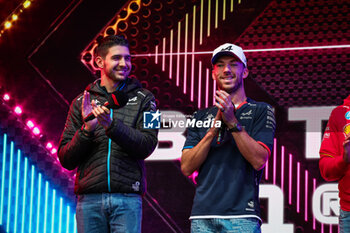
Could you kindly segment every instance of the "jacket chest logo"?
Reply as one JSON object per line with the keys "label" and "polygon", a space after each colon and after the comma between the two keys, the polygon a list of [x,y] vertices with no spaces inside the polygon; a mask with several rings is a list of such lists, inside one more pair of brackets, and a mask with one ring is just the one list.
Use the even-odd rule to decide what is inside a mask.
{"label": "jacket chest logo", "polygon": [[137,104],[136,100],[137,102],[137,96],[133,96],[135,97],[130,98],[127,103],[127,105],[136,105]]}
{"label": "jacket chest logo", "polygon": [[240,120],[247,119],[254,119],[252,117],[253,111],[251,110],[248,111],[243,113],[241,113]]}
{"label": "jacket chest logo", "polygon": [[345,116],[346,120],[350,120],[350,111],[346,112]]}

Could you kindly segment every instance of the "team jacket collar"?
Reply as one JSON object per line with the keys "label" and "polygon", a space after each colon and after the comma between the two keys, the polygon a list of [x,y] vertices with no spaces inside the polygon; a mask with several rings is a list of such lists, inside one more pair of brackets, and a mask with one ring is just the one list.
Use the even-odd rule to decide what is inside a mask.
{"label": "team jacket collar", "polygon": [[[134,78],[127,78],[125,81],[121,82],[119,86],[117,87],[121,89],[126,93],[132,92],[133,90],[138,89],[142,87],[140,83]],[[102,79],[97,79],[95,82],[88,85],[85,90],[96,93],[99,95],[107,96],[108,95],[107,90],[103,87],[100,86],[101,80]]]}

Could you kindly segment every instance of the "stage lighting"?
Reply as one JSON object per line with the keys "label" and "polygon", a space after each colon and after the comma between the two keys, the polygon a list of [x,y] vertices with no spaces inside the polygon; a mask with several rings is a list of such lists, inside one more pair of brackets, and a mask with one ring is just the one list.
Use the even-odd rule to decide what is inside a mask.
{"label": "stage lighting", "polygon": [[15,21],[18,19],[18,15],[14,14],[12,16],[12,20]]}
{"label": "stage lighting", "polygon": [[26,124],[29,129],[30,127],[30,129],[34,128],[35,125],[34,124],[32,120],[28,120]]}
{"label": "stage lighting", "polygon": [[21,115],[22,114],[22,110],[20,106],[16,106],[14,110],[17,115]]}
{"label": "stage lighting", "polygon": [[54,147],[51,151],[51,154],[56,154],[57,153],[57,149],[55,148]]}
{"label": "stage lighting", "polygon": [[6,29],[7,29],[11,28],[12,24],[10,23],[12,22],[6,21],[4,25]]}
{"label": "stage lighting", "polygon": [[48,149],[51,149],[53,146],[51,142],[48,142],[46,145],[47,150]]}
{"label": "stage lighting", "polygon": [[24,2],[23,5],[24,8],[28,8],[31,4],[31,1],[28,0]]}
{"label": "stage lighting", "polygon": [[40,133],[40,129],[38,127],[34,127],[33,131],[32,131],[34,135],[38,136]]}
{"label": "stage lighting", "polygon": [[3,98],[5,101],[9,101],[10,99],[10,95],[6,93],[5,93],[3,97]]}

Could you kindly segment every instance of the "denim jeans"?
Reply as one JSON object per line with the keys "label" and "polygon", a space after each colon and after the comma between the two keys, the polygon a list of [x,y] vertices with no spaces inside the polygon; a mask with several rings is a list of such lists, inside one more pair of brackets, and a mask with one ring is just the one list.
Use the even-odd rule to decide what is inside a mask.
{"label": "denim jeans", "polygon": [[338,232],[343,233],[349,233],[350,231],[350,211],[345,211],[341,209],[340,208],[339,223],[339,227],[340,231]]}
{"label": "denim jeans", "polygon": [[229,233],[261,233],[260,225],[260,221],[256,218],[237,218],[225,219],[213,218],[211,219],[195,219],[191,220],[191,233],[224,233],[222,232]]}
{"label": "denim jeans", "polygon": [[76,210],[76,216],[78,233],[105,233],[109,232],[118,233],[141,233],[142,205],[142,199],[140,195],[136,194],[112,193],[101,193],[99,194],[89,194],[79,195]]}

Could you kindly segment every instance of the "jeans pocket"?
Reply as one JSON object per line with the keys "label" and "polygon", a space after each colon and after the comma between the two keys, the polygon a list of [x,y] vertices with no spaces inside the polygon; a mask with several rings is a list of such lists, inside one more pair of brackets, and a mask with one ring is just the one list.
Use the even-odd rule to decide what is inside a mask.
{"label": "jeans pocket", "polygon": [[134,209],[141,209],[142,207],[142,199],[141,195],[133,193],[123,193],[123,200],[124,204],[130,208]]}

